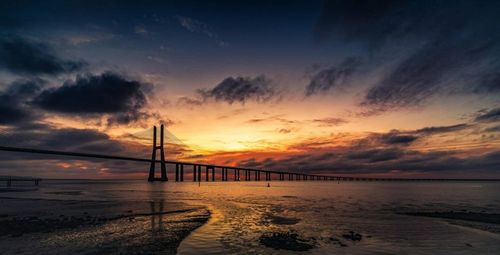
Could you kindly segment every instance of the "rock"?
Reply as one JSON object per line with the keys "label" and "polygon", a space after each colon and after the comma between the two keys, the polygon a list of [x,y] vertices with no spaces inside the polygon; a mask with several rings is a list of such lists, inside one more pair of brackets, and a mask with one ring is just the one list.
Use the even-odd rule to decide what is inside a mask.
{"label": "rock", "polygon": [[276,232],[272,233],[268,233],[261,236],[259,240],[262,245],[278,250],[283,249],[283,250],[300,251],[306,251],[315,247],[305,240],[298,237],[298,234],[285,232],[285,233]]}
{"label": "rock", "polygon": [[345,239],[353,241],[361,241],[362,237],[362,235],[353,231],[349,231],[349,234],[344,234],[341,236]]}
{"label": "rock", "polygon": [[329,240],[334,243],[342,247],[347,247],[347,245],[340,240],[336,238],[332,237],[330,237]]}

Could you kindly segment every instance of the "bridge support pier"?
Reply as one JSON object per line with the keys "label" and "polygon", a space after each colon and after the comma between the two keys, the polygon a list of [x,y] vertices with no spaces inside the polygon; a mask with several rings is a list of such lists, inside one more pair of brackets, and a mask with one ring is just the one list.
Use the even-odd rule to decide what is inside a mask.
{"label": "bridge support pier", "polygon": [[193,165],[193,181],[196,182],[197,180],[197,166],[195,165]]}
{"label": "bridge support pier", "polygon": [[271,181],[271,173],[267,171],[265,173],[266,177],[266,181]]}
{"label": "bridge support pier", "polygon": [[180,164],[180,181],[183,182],[184,180],[184,164]]}
{"label": "bridge support pier", "polygon": [[175,181],[178,182],[179,182],[179,170],[180,172],[179,168],[179,164],[175,164]]}
{"label": "bridge support pier", "polygon": [[205,171],[205,177],[207,183],[209,180],[209,166],[204,167],[206,168]]}
{"label": "bridge support pier", "polygon": [[[160,145],[158,146],[156,145],[157,137],[157,130],[156,126],[154,126],[153,131],[153,145],[152,156],[149,175],[148,180],[149,182],[153,182],[157,180],[162,181],[168,181],[168,177],[167,176],[165,160],[164,151],[164,125],[162,124],[160,128]],[[157,150],[160,150],[160,160],[161,172],[161,176],[159,179],[155,177],[156,155]]]}

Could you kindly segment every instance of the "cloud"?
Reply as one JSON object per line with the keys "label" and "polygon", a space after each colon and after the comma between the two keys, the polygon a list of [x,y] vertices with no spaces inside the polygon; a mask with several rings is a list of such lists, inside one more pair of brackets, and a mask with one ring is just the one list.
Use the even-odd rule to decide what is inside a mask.
{"label": "cloud", "polygon": [[[500,9],[500,3],[492,1],[473,2],[469,1],[452,2],[444,1],[381,1],[371,0],[357,1],[325,1],[314,31],[315,42],[324,43],[332,39],[348,42],[351,46],[353,42],[359,43],[357,52],[369,52],[371,57],[381,57],[384,62],[390,64],[381,66],[373,63],[368,68],[380,71],[381,78],[370,86],[361,102],[365,114],[378,114],[385,111],[424,106],[434,95],[456,93],[477,93],[500,92],[498,78],[500,47],[500,25],[497,21],[497,13]],[[405,45],[404,51],[400,45]]]}
{"label": "cloud", "polygon": [[478,93],[496,93],[500,92],[500,73],[496,69],[494,72],[483,74],[477,81],[473,79],[472,82],[477,84],[475,85],[477,86],[473,86],[473,92]]}
{"label": "cloud", "polygon": [[324,93],[335,87],[339,87],[343,86],[348,82],[352,75],[361,63],[359,60],[351,57],[344,60],[341,64],[337,66],[333,66],[328,68],[319,70],[315,70],[306,74],[310,79],[309,83],[306,88],[305,93],[306,96],[310,96]]}
{"label": "cloud", "polygon": [[[454,125],[446,126],[435,126],[427,127],[415,130],[404,131],[396,130],[392,130],[386,133],[376,133],[371,135],[365,139],[371,140],[373,146],[377,146],[378,143],[389,145],[408,145],[420,139],[434,135],[457,132],[468,129],[474,126],[473,124],[462,123]],[[373,144],[373,140],[375,140],[375,144]]]}
{"label": "cloud", "polygon": [[490,127],[485,129],[485,132],[500,132],[500,125],[495,125],[497,126]]}
{"label": "cloud", "polygon": [[267,117],[261,118],[256,118],[247,120],[246,123],[252,123],[271,122],[280,122],[284,124],[295,124],[300,122],[296,120],[291,120],[286,118],[285,119],[283,114],[278,114],[280,115],[275,115]]}
{"label": "cloud", "polygon": [[183,96],[179,98],[178,98],[177,102],[179,105],[194,106],[201,106],[203,103],[204,102],[200,99]]}
{"label": "cloud", "polygon": [[[42,149],[91,153],[97,153],[111,155],[120,155],[134,157],[147,158],[150,154],[150,147],[135,142],[114,140],[106,134],[97,130],[91,129],[59,128],[47,124],[39,123],[35,129],[28,129],[18,126],[0,129],[0,145],[5,145],[17,147],[37,148]],[[5,174],[16,175],[31,175],[64,178],[73,175],[78,178],[88,175],[89,178],[94,178],[98,176],[103,177],[108,174],[116,174],[122,176],[129,173],[144,173],[146,168],[145,164],[138,164],[133,162],[108,160],[88,158],[82,158],[68,157],[53,155],[32,154],[14,153],[2,153],[0,156],[0,164],[5,170]],[[65,171],[60,172],[62,165]],[[105,168],[105,172],[101,171]]]}
{"label": "cloud", "polygon": [[148,86],[138,81],[128,79],[118,74],[110,72],[106,72],[99,75],[90,74],[77,76],[76,81],[67,81],[62,87],[48,89],[41,92],[33,101],[34,104],[46,110],[68,114],[115,114],[110,119],[111,122],[123,124],[139,120],[149,115],[141,110],[147,105],[146,95],[149,90]]}
{"label": "cloud", "polygon": [[[4,132],[0,132],[0,144],[18,147],[24,147],[68,151],[93,152],[98,151],[103,154],[110,153],[125,153],[126,149],[120,142],[112,140],[108,135],[97,130],[90,129],[58,128],[45,124],[39,124],[36,129],[28,129],[17,127],[12,127],[4,130]],[[46,155],[39,158],[46,158]]]}
{"label": "cloud", "polygon": [[323,174],[375,174],[382,173],[394,175],[394,171],[413,174],[419,174],[430,177],[445,173],[451,178],[456,178],[457,174],[466,173],[470,176],[485,174],[499,176],[500,150],[484,154],[469,155],[461,158],[458,153],[445,151],[417,151],[399,147],[371,148],[332,146],[332,147],[293,153],[287,153],[281,156],[275,155],[271,158],[262,155],[262,159],[252,157],[240,159],[238,165],[249,167],[267,169],[285,169],[289,171]]}
{"label": "cloud", "polygon": [[17,124],[23,122],[28,122],[35,119],[39,116],[31,110],[26,103],[28,99],[41,90],[46,81],[42,80],[33,78],[35,79],[22,79],[14,81],[6,90],[0,93],[0,124]]}
{"label": "cloud", "polygon": [[475,121],[480,122],[491,122],[500,121],[500,106],[499,108],[495,108],[488,111],[480,115],[475,118]]}
{"label": "cloud", "polygon": [[135,26],[134,27],[134,32],[139,35],[147,35],[148,33],[148,32],[145,26],[141,25],[137,25]]}
{"label": "cloud", "polygon": [[324,118],[322,119],[313,119],[312,122],[321,124],[319,125],[325,127],[332,126],[337,126],[348,123],[348,121],[342,118]]}
{"label": "cloud", "polygon": [[461,35],[450,32],[442,35],[432,40],[412,54],[408,56],[403,60],[374,86],[368,90],[362,103],[365,106],[369,106],[380,107],[382,110],[416,106],[423,104],[429,98],[445,88],[450,80],[457,80],[460,76],[459,71],[467,67],[472,68],[474,64],[478,64],[490,53],[493,46],[489,40],[483,40],[472,37],[465,38]]}
{"label": "cloud", "polygon": [[237,103],[245,104],[248,101],[267,102],[278,97],[279,95],[272,82],[272,81],[263,75],[252,77],[229,77],[225,79],[212,89],[201,89],[197,91],[204,101],[211,99],[215,100],[217,102],[226,102],[230,104]]}
{"label": "cloud", "polygon": [[405,5],[410,1],[395,1],[391,0],[387,1],[365,0],[367,1],[324,1],[320,16],[316,23],[314,30],[314,41],[318,43],[323,43],[337,34],[343,39],[351,40],[356,39],[366,39],[379,40],[383,41],[386,37],[395,33],[399,30],[399,26],[404,26],[408,24],[404,23],[393,23],[392,20],[399,19],[404,15],[405,10],[401,10],[401,6]]}
{"label": "cloud", "polygon": [[214,40],[218,46],[225,46],[227,43],[222,40],[219,39],[219,37],[208,24],[205,23],[195,19],[183,16],[175,16],[181,27],[191,32],[196,33],[202,34]]}
{"label": "cloud", "polygon": [[418,136],[406,134],[399,134],[399,132],[393,132],[395,131],[384,134],[379,137],[381,141],[386,144],[408,144],[413,142],[419,138]]}
{"label": "cloud", "polygon": [[279,129],[278,132],[278,133],[287,134],[291,132],[291,129],[281,128],[283,129]]}
{"label": "cloud", "polygon": [[460,124],[453,125],[447,126],[439,126],[427,127],[420,129],[416,130],[416,133],[430,134],[445,133],[450,132],[454,132],[464,130],[471,127],[471,124],[462,123]]}
{"label": "cloud", "polygon": [[52,48],[45,44],[36,42],[15,36],[14,37],[8,38],[4,37],[0,38],[0,67],[17,74],[38,75],[57,75],[63,73],[68,73],[80,70],[87,66],[86,62],[82,61],[65,60],[54,54]]}
{"label": "cloud", "polygon": [[382,149],[378,149],[358,150],[354,150],[346,153],[345,158],[353,160],[360,160],[365,161],[371,163],[385,161],[394,160],[400,158],[403,154],[403,150],[396,148],[386,148]]}

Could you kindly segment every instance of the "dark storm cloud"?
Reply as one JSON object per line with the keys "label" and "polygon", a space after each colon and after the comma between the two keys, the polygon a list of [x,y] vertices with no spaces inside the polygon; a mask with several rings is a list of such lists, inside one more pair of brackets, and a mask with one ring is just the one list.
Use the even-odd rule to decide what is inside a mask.
{"label": "dark storm cloud", "polygon": [[142,118],[148,115],[140,110],[147,105],[146,94],[149,90],[148,86],[138,81],[128,79],[118,74],[110,72],[106,72],[99,75],[88,74],[83,76],[77,76],[76,81],[69,81],[60,87],[45,90],[34,99],[33,103],[38,106],[46,110],[69,114],[116,114],[110,120],[118,123],[125,124]]}
{"label": "dark storm cloud", "polygon": [[72,72],[80,70],[87,65],[84,61],[80,61],[66,60],[59,57],[54,53],[52,48],[45,44],[28,40],[20,37],[15,36],[10,38],[0,37],[0,67],[14,73],[32,75],[54,75]]}
{"label": "dark storm cloud", "polygon": [[[19,126],[3,129],[0,133],[0,144],[17,147],[23,147],[47,149],[53,150],[74,151],[86,152],[113,153],[125,153],[130,155],[125,148],[120,142],[112,140],[108,135],[99,131],[91,129],[58,128],[45,124],[40,123],[36,129],[25,129]],[[48,157],[43,155],[39,157],[42,159]]]}
{"label": "dark storm cloud", "polygon": [[29,107],[26,103],[27,100],[35,94],[40,91],[45,82],[40,79],[32,79],[28,80],[24,79],[14,81],[4,92],[0,92],[0,124],[5,124],[9,125],[13,124],[17,124],[30,121],[36,118],[38,116]]}
{"label": "dark storm cloud", "polygon": [[306,74],[310,79],[310,81],[306,88],[305,95],[310,96],[317,94],[325,93],[326,92],[333,88],[345,85],[349,80],[356,69],[360,64],[359,59],[353,58],[348,58],[339,65],[326,68],[327,69],[315,70],[307,74]]}
{"label": "dark storm cloud", "polygon": [[243,104],[248,101],[266,102],[279,96],[279,95],[272,82],[272,81],[263,75],[252,77],[228,77],[212,89],[204,89],[198,90],[199,95],[203,98],[203,100],[213,99],[218,102],[225,102],[232,104],[236,102]]}

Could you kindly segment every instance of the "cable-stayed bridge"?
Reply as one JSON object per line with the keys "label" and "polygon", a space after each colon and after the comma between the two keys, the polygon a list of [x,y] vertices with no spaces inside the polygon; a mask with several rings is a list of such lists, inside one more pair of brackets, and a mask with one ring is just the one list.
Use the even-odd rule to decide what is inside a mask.
{"label": "cable-stayed bridge", "polygon": [[[175,166],[175,182],[183,182],[190,172],[192,181],[262,181],[333,181],[461,181],[465,179],[427,179],[421,178],[417,179],[401,178],[376,178],[345,176],[322,175],[301,173],[290,171],[282,171],[258,169],[234,166],[227,166],[211,164],[187,162],[170,160],[165,159],[164,140],[164,125],[160,125],[160,140],[157,144],[157,129],[155,125],[153,128],[153,145],[151,158],[140,158],[116,155],[111,155],[77,152],[59,151],[42,149],[26,148],[6,146],[0,146],[0,151],[14,152],[19,153],[28,153],[65,156],[72,157],[102,159],[131,161],[149,163],[149,171],[148,182],[161,181],[169,181],[167,173],[167,165]],[[158,163],[160,167],[159,177],[156,176],[156,167]],[[216,169],[221,172],[216,174]],[[157,158],[157,152],[159,152],[159,158]]]}

